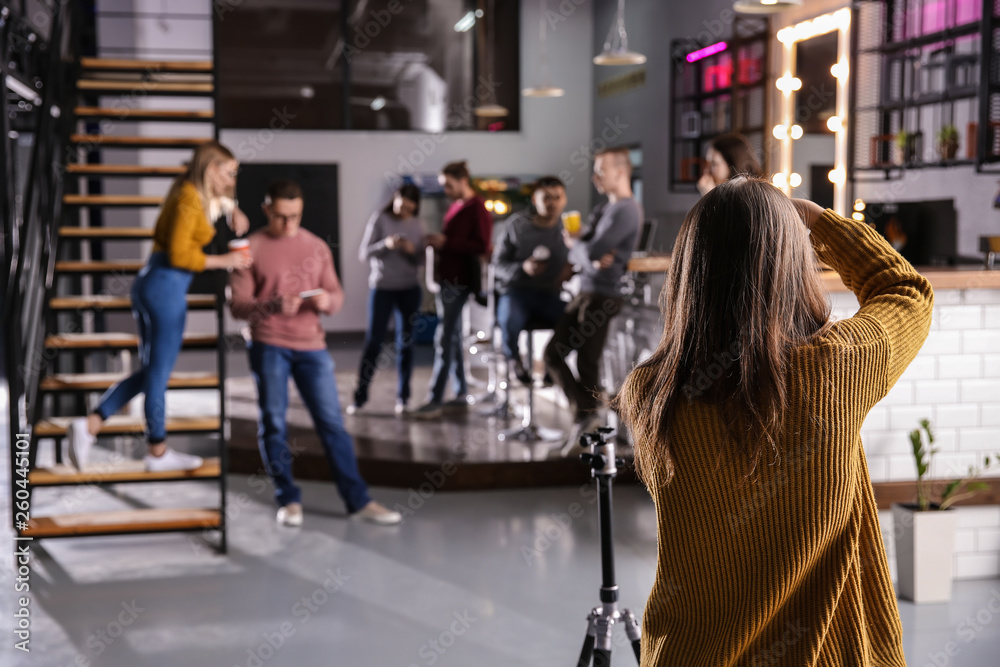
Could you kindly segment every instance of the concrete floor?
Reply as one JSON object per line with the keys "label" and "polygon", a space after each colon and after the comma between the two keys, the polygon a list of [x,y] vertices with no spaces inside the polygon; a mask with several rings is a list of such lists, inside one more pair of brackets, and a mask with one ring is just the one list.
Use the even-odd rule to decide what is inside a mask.
{"label": "concrete floor", "polygon": [[[230,554],[219,557],[209,546],[215,535],[182,534],[53,540],[31,544],[30,602],[31,654],[14,650],[15,573],[9,556],[0,560],[0,664],[6,667],[121,666],[305,667],[334,664],[339,667],[575,665],[589,609],[597,603],[599,557],[593,496],[583,488],[440,493],[421,500],[402,490],[374,489],[379,501],[415,508],[401,527],[380,527],[348,521],[331,484],[304,482],[306,521],[301,530],[275,526],[269,490],[247,476],[232,476],[229,494]],[[900,602],[909,665],[996,666],[1000,652],[1000,614],[994,612],[1000,599],[1000,580],[957,581],[951,604],[920,606]],[[655,530],[653,505],[641,487],[629,486],[615,490],[616,563],[623,604],[641,613],[655,573]],[[126,486],[118,498],[93,489],[38,491],[33,506],[38,514],[70,509],[86,493],[86,507],[116,508],[148,503],[163,506],[213,504],[216,493],[208,484]],[[615,652],[614,665],[635,664],[625,645]],[[13,544],[11,531],[3,529],[6,544]],[[6,496],[2,513],[9,517]]]}

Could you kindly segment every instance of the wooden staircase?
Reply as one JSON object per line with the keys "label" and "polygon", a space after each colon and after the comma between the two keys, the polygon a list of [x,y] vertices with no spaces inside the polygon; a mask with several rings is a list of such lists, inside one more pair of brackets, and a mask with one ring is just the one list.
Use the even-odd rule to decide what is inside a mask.
{"label": "wooden staircase", "polygon": [[[214,98],[214,67],[212,61],[161,61],[79,58],[72,132],[67,139],[72,157],[64,166],[65,186],[55,274],[46,300],[44,351],[51,361],[38,384],[39,399],[34,418],[31,466],[26,478],[29,490],[90,484],[109,489],[120,484],[207,482],[219,486],[218,507],[154,508],[32,516],[27,526],[19,529],[21,537],[48,538],[181,531],[218,530],[220,551],[226,549],[225,499],[226,483],[223,305],[218,293],[194,293],[187,295],[189,309],[215,312],[215,323],[211,330],[186,332],[179,367],[189,350],[215,351],[216,369],[172,373],[168,386],[170,391],[217,391],[222,414],[168,415],[167,436],[206,438],[215,443],[219,455],[206,457],[200,469],[189,471],[147,473],[140,459],[111,456],[108,462],[95,461],[79,470],[63,463],[63,451],[70,421],[94,408],[96,396],[135,369],[123,360],[136,359],[139,342],[134,324],[113,313],[132,309],[127,287],[145,264],[153,230],[142,222],[142,211],[161,205],[172,178],[181,173],[193,149],[218,135],[213,110],[177,108],[177,101],[164,105],[164,97]],[[118,414],[107,420],[99,438],[131,436],[143,441],[144,421],[140,415]],[[177,149],[177,159],[154,165],[142,164],[140,149]],[[177,136],[148,136],[142,133],[142,122],[179,123]],[[35,466],[40,439],[54,442],[54,465]],[[106,149],[120,156],[136,150],[135,158],[103,162]],[[114,215],[115,226],[105,226],[107,210],[124,211]],[[102,282],[114,278],[117,286],[101,289]],[[124,215],[133,219],[130,226],[119,226]],[[133,193],[119,194],[125,185]],[[133,248],[123,256],[122,247]]]}

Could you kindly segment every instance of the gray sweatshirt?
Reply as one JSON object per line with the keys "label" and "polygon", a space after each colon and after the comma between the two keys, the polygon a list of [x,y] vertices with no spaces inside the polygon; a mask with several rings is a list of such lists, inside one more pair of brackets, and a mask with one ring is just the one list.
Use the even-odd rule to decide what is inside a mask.
{"label": "gray sweatshirt", "polygon": [[[369,286],[374,289],[397,290],[409,289],[420,285],[419,269],[423,261],[425,232],[423,223],[417,216],[404,221],[396,218],[393,214],[380,211],[372,215],[367,224],[359,251],[359,260],[370,262]],[[414,243],[415,253],[410,255],[397,248],[392,250],[386,247],[385,238],[398,234]]]}
{"label": "gray sweatshirt", "polygon": [[[637,242],[643,216],[642,208],[632,197],[595,209],[588,227],[569,251],[569,260],[580,269],[581,281],[581,291],[613,296],[618,296],[617,287]],[[593,263],[612,250],[616,252],[614,262],[608,269],[595,269]]]}
{"label": "gray sweatshirt", "polygon": [[[539,227],[534,222],[534,210],[530,208],[513,215],[506,222],[500,237],[495,244],[493,258],[496,287],[502,293],[511,288],[524,288],[558,293],[561,287],[558,278],[567,261],[568,250],[564,244],[562,223],[558,222],[550,228]],[[544,246],[549,249],[550,255],[542,274],[532,277],[524,272],[522,266],[523,261],[532,255],[536,246]]]}

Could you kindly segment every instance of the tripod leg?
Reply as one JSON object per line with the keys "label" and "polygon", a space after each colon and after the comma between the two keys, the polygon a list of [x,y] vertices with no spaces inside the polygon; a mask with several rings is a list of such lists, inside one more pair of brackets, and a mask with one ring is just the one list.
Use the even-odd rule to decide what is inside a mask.
{"label": "tripod leg", "polygon": [[641,664],[640,631],[639,622],[630,610],[626,609],[622,611],[622,619],[625,625],[626,633],[631,643],[637,662]]}
{"label": "tripod leg", "polygon": [[594,647],[596,636],[596,619],[598,615],[598,609],[593,609],[588,617],[588,625],[584,643],[582,648],[577,667],[590,667],[594,653]]}

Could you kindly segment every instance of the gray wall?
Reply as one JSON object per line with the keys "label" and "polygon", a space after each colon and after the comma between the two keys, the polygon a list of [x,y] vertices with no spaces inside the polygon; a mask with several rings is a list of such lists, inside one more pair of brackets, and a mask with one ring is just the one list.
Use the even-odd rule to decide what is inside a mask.
{"label": "gray wall", "polygon": [[[589,204],[589,160],[582,158],[591,142],[592,79],[591,48],[593,29],[591,0],[568,0],[561,4],[549,2],[549,58],[553,83],[566,89],[565,97],[552,99],[522,98],[522,128],[520,132],[488,133],[456,132],[439,135],[405,132],[363,132],[297,131],[292,124],[277,133],[224,129],[221,140],[237,152],[256,136],[261,149],[243,150],[242,160],[259,162],[340,163],[340,210],[343,269],[341,277],[347,296],[343,312],[323,322],[330,331],[363,331],[366,315],[367,267],[356,260],[355,255],[368,215],[387,200],[386,173],[397,173],[401,160],[416,165],[419,172],[434,173],[448,161],[467,158],[474,173],[495,174],[565,173],[573,177],[568,189],[570,207],[583,209]],[[100,10],[150,12],[145,18],[103,18],[99,25],[100,46],[132,46],[140,58],[179,58],[185,55],[168,49],[190,49],[189,58],[210,57],[211,36],[207,21],[155,17],[163,9],[159,0],[102,0]],[[535,85],[540,11],[538,0],[522,0],[521,51],[521,87]],[[206,15],[211,8],[201,0],[177,0],[170,3],[168,12]],[[177,155],[166,155],[161,151],[142,151],[142,162],[177,162]],[[146,123],[138,130],[145,134],[163,134],[154,124]],[[144,212],[143,223],[152,226],[156,212]],[[156,100],[156,106],[166,108],[162,100]],[[150,186],[162,192],[162,185]]]}

